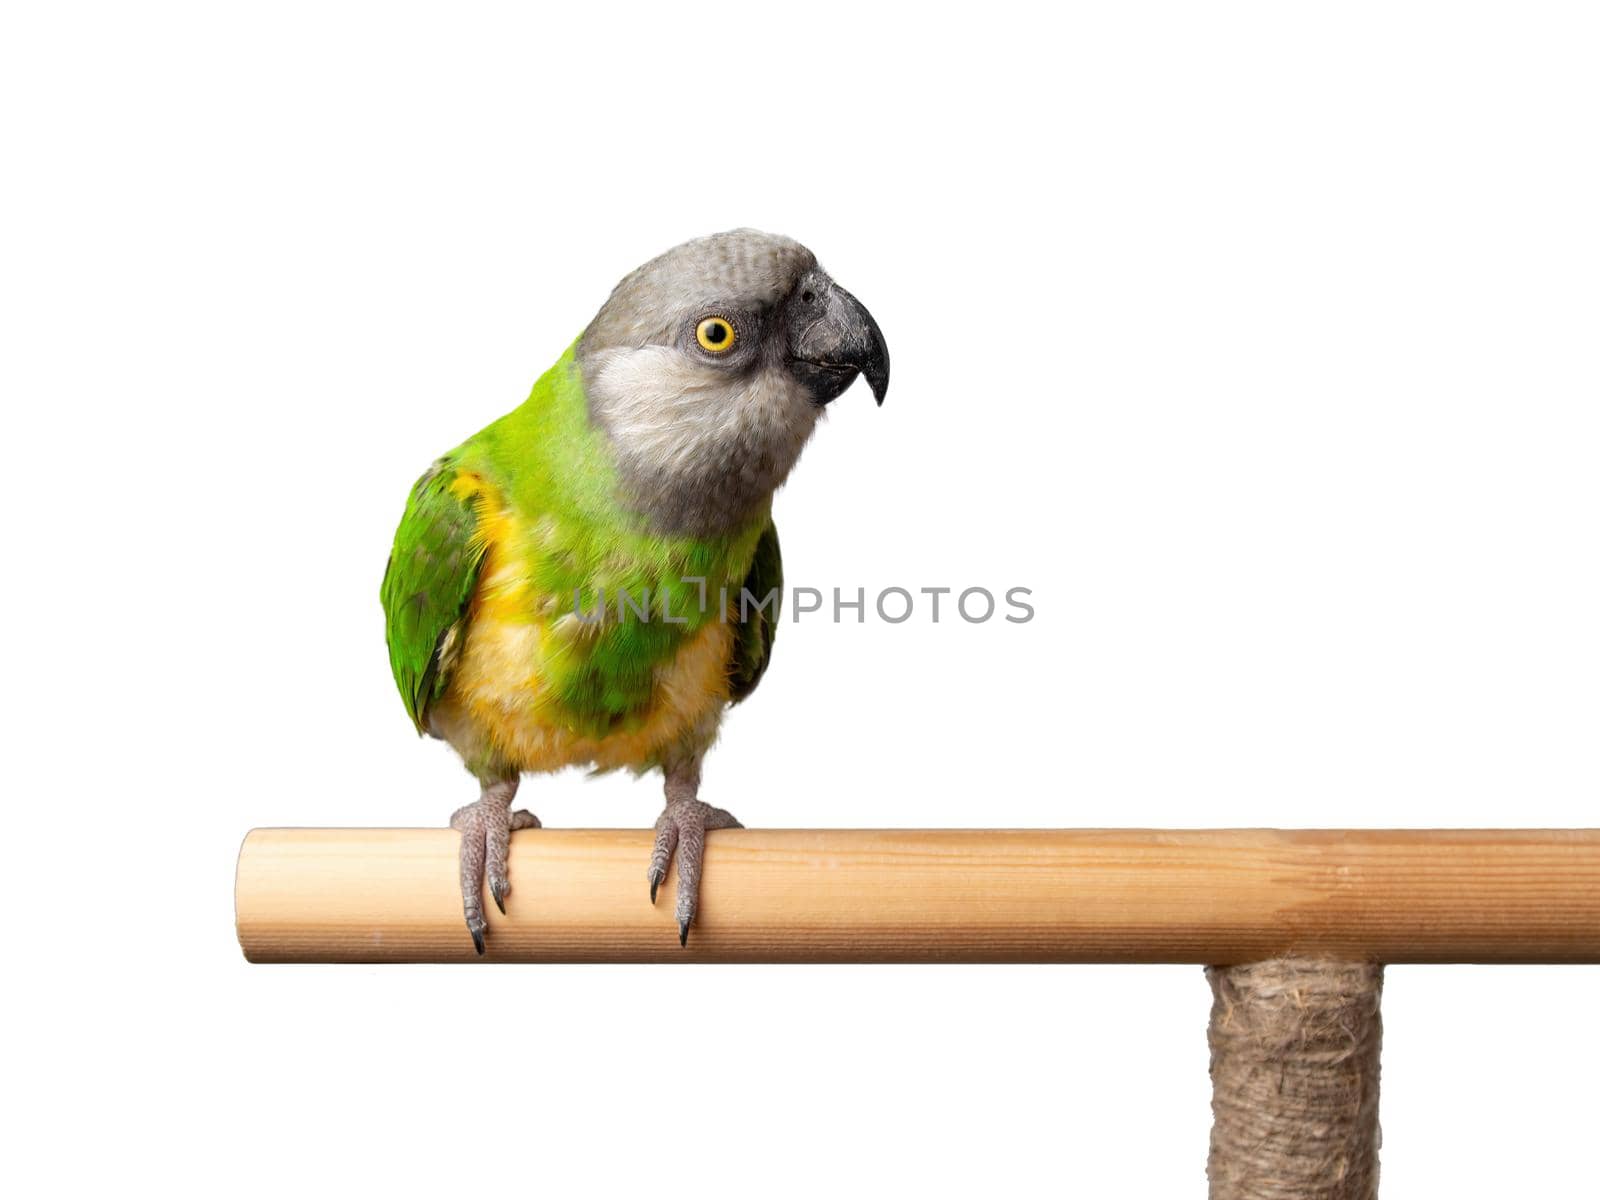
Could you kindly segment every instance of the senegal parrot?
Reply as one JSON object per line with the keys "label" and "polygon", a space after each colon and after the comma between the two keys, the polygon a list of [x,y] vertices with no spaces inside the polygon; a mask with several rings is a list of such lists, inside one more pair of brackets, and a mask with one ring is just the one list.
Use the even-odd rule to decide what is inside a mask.
{"label": "senegal parrot", "polygon": [[665,799],[647,872],[651,902],[676,855],[678,940],[685,945],[696,910],[706,832],[739,825],[732,815],[699,799],[702,761],[727,707],[752,694],[769,662],[777,629],[782,564],[770,507],[826,406],[862,375],[881,405],[889,382],[889,355],[879,327],[866,309],[823,270],[810,250],[785,237],[742,229],[686,242],[627,274],[576,341],[535,384],[526,402],[433,463],[413,486],[380,587],[392,673],[416,730],[449,742],[480,785],[480,798],[454,812],[465,923],[480,955],[485,948],[484,884],[504,913],[509,835],[541,824],[529,811],[511,809],[522,774],[575,766],[663,773]]}

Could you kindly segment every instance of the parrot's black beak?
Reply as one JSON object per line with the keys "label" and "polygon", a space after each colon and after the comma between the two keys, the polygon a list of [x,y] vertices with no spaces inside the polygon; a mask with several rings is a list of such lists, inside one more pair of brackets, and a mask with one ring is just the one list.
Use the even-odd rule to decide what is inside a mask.
{"label": "parrot's black beak", "polygon": [[787,304],[788,344],[787,364],[792,374],[804,384],[817,404],[827,404],[845,391],[859,374],[865,376],[878,404],[882,404],[889,383],[889,354],[881,331],[871,314],[857,299],[817,268],[802,278]]}

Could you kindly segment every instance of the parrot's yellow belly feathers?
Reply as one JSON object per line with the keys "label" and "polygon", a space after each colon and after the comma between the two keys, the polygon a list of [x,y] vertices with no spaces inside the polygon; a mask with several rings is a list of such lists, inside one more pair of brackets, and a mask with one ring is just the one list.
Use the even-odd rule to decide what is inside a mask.
{"label": "parrot's yellow belly feathers", "polygon": [[648,767],[670,757],[677,748],[705,749],[728,698],[727,664],[732,644],[729,626],[715,622],[698,631],[668,664],[658,670],[653,704],[637,723],[600,735],[583,734],[566,725],[542,685],[537,668],[542,648],[562,635],[547,621],[506,620],[485,614],[474,619],[451,684],[433,720],[444,731],[464,720],[511,765],[522,771],[554,770],[568,766],[592,766],[601,770]]}
{"label": "parrot's yellow belly feathers", "polygon": [[649,705],[603,733],[583,729],[572,721],[550,680],[561,667],[586,653],[585,641],[597,637],[600,626],[583,622],[572,610],[573,599],[535,593],[529,583],[522,551],[542,534],[507,508],[491,501],[479,513],[479,530],[490,548],[458,644],[445,650],[451,661],[449,686],[432,712],[432,730],[452,743],[470,764],[476,758],[489,758],[521,771],[548,771],[570,766],[591,766],[598,770],[643,769],[702,752],[711,742],[730,694],[728,669],[734,634],[728,622],[713,620],[686,636],[674,655],[655,666]]}

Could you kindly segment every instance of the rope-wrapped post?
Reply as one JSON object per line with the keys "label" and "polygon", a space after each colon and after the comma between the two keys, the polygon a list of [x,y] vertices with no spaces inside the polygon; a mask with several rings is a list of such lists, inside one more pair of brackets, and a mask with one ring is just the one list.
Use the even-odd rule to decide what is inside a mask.
{"label": "rope-wrapped post", "polygon": [[1318,958],[1281,958],[1244,965],[1208,967],[1213,996],[1209,1033],[1214,1116],[1208,1166],[1211,1200],[1373,1200],[1377,1195],[1379,1130],[1378,1113],[1383,966]]}

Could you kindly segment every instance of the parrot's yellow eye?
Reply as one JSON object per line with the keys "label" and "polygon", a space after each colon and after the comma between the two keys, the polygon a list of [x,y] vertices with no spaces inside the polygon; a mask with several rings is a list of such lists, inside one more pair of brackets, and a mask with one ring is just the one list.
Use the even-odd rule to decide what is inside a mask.
{"label": "parrot's yellow eye", "polygon": [[722,317],[712,316],[704,319],[697,326],[696,337],[700,347],[711,354],[722,354],[731,349],[737,338],[732,324]]}

